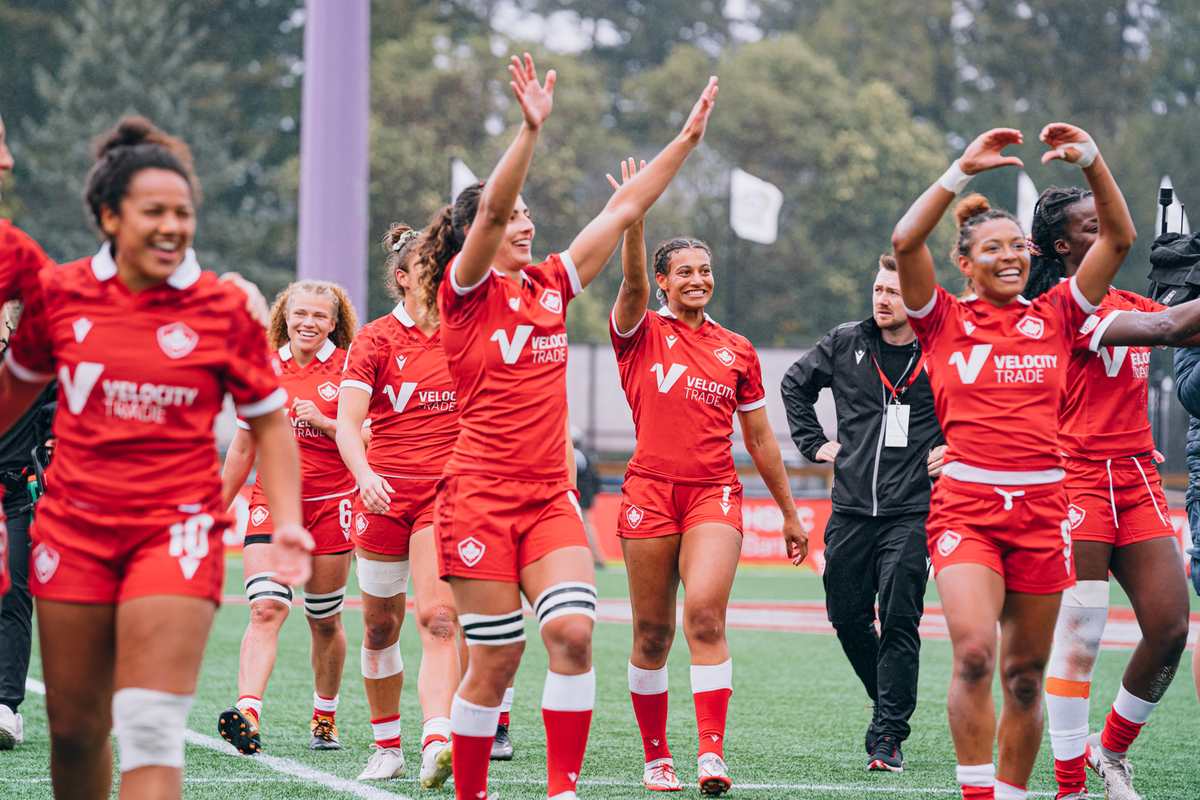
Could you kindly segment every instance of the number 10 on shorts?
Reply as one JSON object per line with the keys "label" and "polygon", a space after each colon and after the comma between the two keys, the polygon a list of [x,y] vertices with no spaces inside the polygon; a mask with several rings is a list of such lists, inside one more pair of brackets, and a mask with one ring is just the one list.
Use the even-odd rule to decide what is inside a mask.
{"label": "number 10 on shorts", "polygon": [[209,552],[208,535],[215,521],[210,514],[197,514],[180,523],[173,524],[169,529],[170,536],[169,555],[178,558],[185,578],[189,580],[194,576],[202,560]]}

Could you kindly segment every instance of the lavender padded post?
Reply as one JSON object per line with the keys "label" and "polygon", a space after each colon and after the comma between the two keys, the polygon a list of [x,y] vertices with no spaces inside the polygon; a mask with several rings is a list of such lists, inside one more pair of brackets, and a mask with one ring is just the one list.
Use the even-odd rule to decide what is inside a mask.
{"label": "lavender padded post", "polygon": [[369,136],[370,0],[309,0],[306,5],[300,144],[300,166],[297,277],[335,281],[345,287],[361,318],[367,316],[367,284]]}

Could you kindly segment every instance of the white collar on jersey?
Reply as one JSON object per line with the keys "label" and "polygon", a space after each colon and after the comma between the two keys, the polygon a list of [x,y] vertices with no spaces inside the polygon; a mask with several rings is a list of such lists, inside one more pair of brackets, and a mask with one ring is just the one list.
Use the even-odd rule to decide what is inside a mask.
{"label": "white collar on jersey", "polygon": [[[971,293],[962,298],[962,302],[972,302],[979,299],[978,295],[974,293]],[[1021,303],[1027,306],[1031,305],[1031,301],[1027,299],[1022,295],[1018,295],[1016,299]]]}
{"label": "white collar on jersey", "polygon": [[[663,306],[656,312],[661,316],[662,316],[674,319],[679,319],[670,311],[668,306]],[[709,322],[716,322],[706,313],[704,313],[705,320]]]}
{"label": "white collar on jersey", "polygon": [[391,314],[400,322],[407,327],[414,327],[415,323],[404,307],[403,301],[395,306]]}
{"label": "white collar on jersey", "polygon": [[[195,252],[192,248],[187,248],[183,261],[166,281],[168,285],[178,290],[186,289],[193,285],[199,278],[201,274],[201,268],[198,263]],[[111,253],[111,246],[110,242],[105,242],[97,254],[93,256],[91,264],[94,276],[101,282],[111,279],[117,274],[117,267]]]}
{"label": "white collar on jersey", "polygon": [[[322,362],[326,362],[332,355],[336,349],[336,345],[329,339],[327,338],[324,344],[316,354],[317,359]],[[289,342],[279,349],[278,354],[282,361],[287,361],[293,358]]]}

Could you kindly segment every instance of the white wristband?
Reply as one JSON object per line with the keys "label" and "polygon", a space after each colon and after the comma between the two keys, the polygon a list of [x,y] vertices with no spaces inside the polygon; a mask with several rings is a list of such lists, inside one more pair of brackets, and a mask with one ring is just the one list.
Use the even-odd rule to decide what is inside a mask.
{"label": "white wristband", "polygon": [[1065,148],[1074,148],[1080,153],[1079,157],[1074,163],[1081,168],[1085,168],[1091,167],[1099,153],[1096,144],[1090,138],[1082,142],[1074,142],[1064,144],[1056,149],[1059,154],[1066,158]]}
{"label": "white wristband", "polygon": [[958,160],[955,160],[947,170],[938,180],[938,184],[948,191],[956,195],[962,191],[973,176],[967,174],[960,168]]}

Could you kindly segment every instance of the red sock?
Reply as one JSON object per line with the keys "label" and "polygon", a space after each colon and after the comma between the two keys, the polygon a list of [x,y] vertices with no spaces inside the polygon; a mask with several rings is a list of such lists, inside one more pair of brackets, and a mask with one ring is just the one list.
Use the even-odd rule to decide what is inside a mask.
{"label": "red sock", "polygon": [[980,787],[962,785],[963,800],[994,800],[994,786]]}
{"label": "red sock", "polygon": [[505,711],[500,713],[500,715],[498,724],[503,726],[508,727],[510,723],[510,712]]}
{"label": "red sock", "polygon": [[401,715],[397,714],[386,718],[370,719],[376,744],[382,748],[391,747],[401,747]]}
{"label": "red sock", "polygon": [[1114,753],[1126,753],[1145,723],[1133,723],[1121,716],[1114,707],[1107,715],[1101,737],[1101,743],[1102,747]]}
{"label": "red sock", "polygon": [[487,797],[487,781],[491,750],[494,736],[475,737],[455,732],[452,753],[452,768],[456,800],[476,800]]}
{"label": "red sock", "polygon": [[1086,786],[1085,754],[1066,761],[1054,760],[1055,776],[1058,787],[1056,798],[1061,798],[1074,792],[1082,792]]}
{"label": "red sock", "polygon": [[728,689],[715,690],[693,694],[699,737],[699,755],[714,753],[723,758],[723,745],[729,701],[732,692]]}
{"label": "red sock", "polygon": [[328,717],[332,721],[335,717],[338,701],[338,697],[330,698],[326,698],[319,695],[314,692],[314,704],[313,721],[322,716]]}
{"label": "red sock", "polygon": [[645,752],[646,763],[657,759],[671,757],[666,738],[666,728],[668,712],[668,692],[656,694],[639,694],[631,691],[632,701]]}
{"label": "red sock", "polygon": [[547,739],[548,796],[553,797],[560,793],[575,790],[586,749],[593,711],[560,711],[543,708],[542,712]]}

